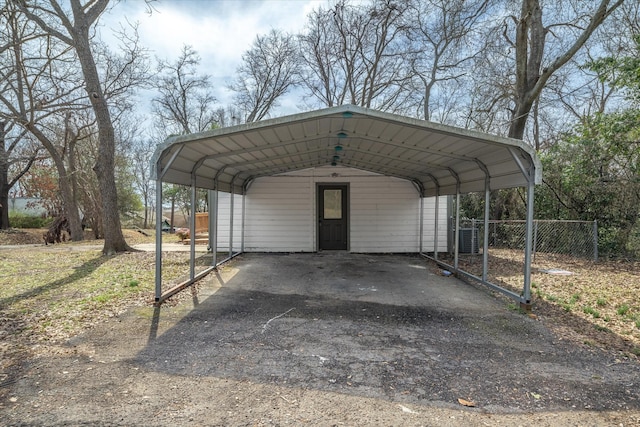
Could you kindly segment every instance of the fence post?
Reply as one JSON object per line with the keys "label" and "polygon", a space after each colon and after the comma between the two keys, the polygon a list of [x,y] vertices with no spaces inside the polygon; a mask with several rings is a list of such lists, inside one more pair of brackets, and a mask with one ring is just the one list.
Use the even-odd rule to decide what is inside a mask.
{"label": "fence post", "polygon": [[598,260],[598,231],[597,220],[593,220],[593,224],[594,254],[594,261],[597,262]]}
{"label": "fence post", "polygon": [[473,256],[477,253],[475,251],[476,241],[475,231],[476,227],[476,222],[475,218],[472,219],[471,228],[471,245],[470,252]]}
{"label": "fence post", "polygon": [[533,259],[535,263],[535,261],[537,246],[538,225],[538,220],[534,220],[534,227],[533,246],[533,251],[532,249],[533,255]]}

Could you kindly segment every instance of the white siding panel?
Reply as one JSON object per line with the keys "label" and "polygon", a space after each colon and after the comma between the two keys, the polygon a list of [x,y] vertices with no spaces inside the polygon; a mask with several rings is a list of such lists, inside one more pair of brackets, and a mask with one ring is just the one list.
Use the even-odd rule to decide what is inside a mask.
{"label": "white siding panel", "polygon": [[[222,192],[218,192],[218,227],[217,246],[219,251],[227,251],[229,248],[230,212],[231,200],[230,193]],[[233,200],[234,206],[233,239],[233,250],[238,252],[241,248],[241,235],[242,229],[241,225],[242,219],[242,196],[234,195]]]}
{"label": "white siding panel", "polygon": [[308,177],[286,176],[276,176],[257,179],[249,188],[247,192],[245,236],[245,250],[257,252],[311,252],[316,250],[314,243],[314,197],[315,189],[312,180]]}
{"label": "white siding panel", "polygon": [[[256,179],[248,189],[246,197],[245,250],[256,252],[313,252],[317,250],[317,232],[316,187],[318,183],[349,183],[349,220],[350,224],[349,237],[350,251],[375,253],[396,252],[417,252],[420,247],[420,198],[414,185],[408,181],[359,170],[339,167],[322,167],[298,171],[293,173]],[[435,198],[429,198],[424,201],[423,250],[427,252],[433,251]],[[439,206],[439,236],[438,247],[440,251],[447,251],[447,198],[441,196]],[[228,233],[224,232],[225,224],[228,230],[228,193],[220,193],[219,248],[225,240],[228,248]],[[241,197],[235,196],[234,248],[240,245]]]}
{"label": "white siding panel", "polygon": [[[436,197],[429,197],[424,200],[423,236],[423,252],[434,252],[435,220]],[[438,206],[439,215],[438,216],[438,252],[446,252],[448,248],[447,236],[448,216],[448,196],[440,196]]]}
{"label": "white siding panel", "polygon": [[419,245],[419,196],[414,186],[408,181],[378,175],[359,178],[353,177],[350,184],[351,204],[351,243],[350,248],[352,252],[417,252]]}

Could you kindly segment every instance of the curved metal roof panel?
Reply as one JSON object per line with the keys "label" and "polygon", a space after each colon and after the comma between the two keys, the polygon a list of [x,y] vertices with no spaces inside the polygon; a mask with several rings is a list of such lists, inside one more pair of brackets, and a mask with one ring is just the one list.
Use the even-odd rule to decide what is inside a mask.
{"label": "curved metal roof panel", "polygon": [[415,182],[425,196],[455,194],[459,184],[460,192],[483,191],[488,177],[491,190],[525,186],[530,182],[541,183],[541,164],[533,149],[520,141],[349,105],[345,105],[193,134],[171,137],[157,147],[152,160],[157,179],[174,184],[191,185],[193,181],[197,187],[239,193],[245,185],[255,178],[333,164],[354,168],[409,180]]}

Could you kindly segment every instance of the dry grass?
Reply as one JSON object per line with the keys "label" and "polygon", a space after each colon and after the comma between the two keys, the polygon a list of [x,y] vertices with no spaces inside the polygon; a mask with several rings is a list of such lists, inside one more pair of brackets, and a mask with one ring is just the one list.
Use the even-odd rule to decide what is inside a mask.
{"label": "dry grass", "polygon": [[[101,255],[102,240],[88,240],[83,242],[65,243],[46,246],[41,244],[9,249],[0,249],[0,342],[0,383],[2,383],[2,374],[28,354],[57,351],[58,346],[70,337],[84,330],[98,325],[108,319],[119,315],[131,307],[152,304],[154,293],[155,254],[150,252],[132,252],[109,256]],[[168,286],[185,279],[188,271],[188,252],[171,252],[163,255],[163,282]],[[41,236],[42,230],[0,231],[0,245],[26,245]],[[145,236],[132,230],[124,230],[125,237],[130,245],[153,242],[153,236]],[[177,236],[163,236],[168,241],[177,241]]]}
{"label": "dry grass", "polygon": [[[546,317],[550,326],[563,333],[588,345],[596,345],[630,353],[640,356],[640,288],[640,262],[609,261],[605,260],[597,262],[563,255],[538,253],[532,264],[532,298],[535,313]],[[489,259],[489,280],[520,293],[523,286],[523,251],[491,249]],[[460,258],[460,267],[477,275],[481,274],[482,256],[470,256],[466,255]],[[545,270],[564,270],[572,274],[548,274]]]}

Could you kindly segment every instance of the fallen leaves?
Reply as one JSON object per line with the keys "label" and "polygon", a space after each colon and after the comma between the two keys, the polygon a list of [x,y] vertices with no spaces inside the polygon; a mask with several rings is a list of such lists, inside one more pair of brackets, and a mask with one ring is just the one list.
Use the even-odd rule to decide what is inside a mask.
{"label": "fallen leaves", "polygon": [[458,402],[462,405],[468,407],[476,407],[476,403],[472,401],[460,398],[458,398]]}
{"label": "fallen leaves", "polygon": [[[583,259],[564,255],[538,252],[532,264],[531,291],[534,313],[527,314],[534,320],[542,320],[562,338],[584,343],[593,343],[609,350],[640,356],[640,304],[637,299],[640,289],[640,261],[617,261]],[[522,268],[523,251],[490,248],[488,280],[517,292],[522,292],[523,282]],[[482,256],[460,256],[460,268],[478,276],[482,275]],[[547,274],[543,271],[572,271],[572,275]]]}

